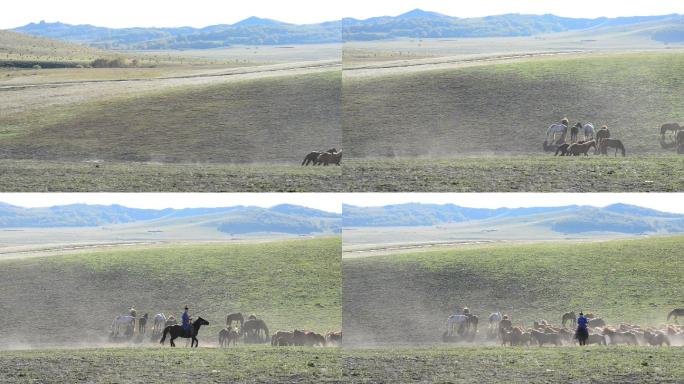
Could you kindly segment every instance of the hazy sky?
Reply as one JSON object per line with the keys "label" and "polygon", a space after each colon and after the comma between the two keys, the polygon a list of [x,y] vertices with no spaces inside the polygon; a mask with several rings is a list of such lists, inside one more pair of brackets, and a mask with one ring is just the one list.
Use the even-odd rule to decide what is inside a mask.
{"label": "hazy sky", "polygon": [[286,1],[266,0],[234,1],[199,0],[189,1],[167,0],[119,0],[111,2],[102,2],[79,0],[33,0],[29,1],[15,1],[4,4],[0,17],[0,28],[11,28],[42,20],[63,22],[75,24],[90,24],[113,27],[148,26],[189,26],[200,27],[215,24],[232,23],[251,16],[270,18],[293,23],[313,23],[349,17],[362,18],[385,15],[395,15],[417,8],[438,12],[459,17],[469,17],[508,13],[552,13],[563,16],[580,17],[649,15],[676,13],[684,13],[684,0],[623,1],[605,0],[577,0],[571,1],[549,0],[480,0],[476,1],[448,0],[324,0],[290,0]]}
{"label": "hazy sky", "polygon": [[203,193],[66,193],[0,193],[0,202],[25,207],[44,207],[79,203],[107,205],[116,204],[134,208],[162,209],[167,208],[212,207],[226,207],[240,205],[250,205],[268,208],[282,203],[299,205],[331,212],[341,213],[341,206],[338,199],[331,194],[293,193]]}
{"label": "hazy sky", "polygon": [[408,203],[445,204],[450,203],[462,206],[482,208],[519,207],[536,207],[559,206],[575,204],[580,205],[588,205],[600,207],[616,203],[630,204],[668,212],[684,213],[684,193],[468,193],[460,194],[438,193],[395,193],[391,194],[343,194],[342,200],[346,204],[360,206],[379,206]]}

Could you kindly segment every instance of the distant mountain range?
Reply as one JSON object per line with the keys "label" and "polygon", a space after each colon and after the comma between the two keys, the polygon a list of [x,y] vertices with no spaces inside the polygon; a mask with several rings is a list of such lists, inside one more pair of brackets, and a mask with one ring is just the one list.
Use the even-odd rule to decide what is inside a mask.
{"label": "distant mountain range", "polygon": [[303,25],[290,24],[268,19],[251,17],[237,23],[216,25],[200,28],[185,27],[171,28],[109,28],[90,25],[74,25],[57,22],[53,23],[44,22],[32,23],[14,29],[14,31],[36,36],[67,41],[104,49],[117,50],[129,49],[134,50],[201,49],[227,47],[233,45],[275,45],[298,44],[341,43],[341,23],[337,21]]}
{"label": "distant mountain range", "polygon": [[217,208],[165,209],[161,210],[129,208],[119,205],[85,205],[81,204],[58,206],[46,208],[26,208],[0,203],[0,228],[44,228],[67,227],[92,227],[147,222],[152,227],[192,221],[201,223],[206,226],[212,226],[219,231],[232,234],[241,234],[263,232],[294,234],[327,233],[341,233],[341,215],[300,206],[284,204],[268,208],[249,206],[240,206]]}
{"label": "distant mountain range", "polygon": [[656,16],[643,16],[608,18],[570,18],[551,15],[509,14],[472,18],[459,18],[416,9],[400,15],[376,17],[360,20],[352,18],[315,24],[297,25],[264,18],[252,17],[234,24],[222,24],[199,28],[188,27],[166,28],[109,28],[90,25],[74,25],[57,22],[53,23],[44,22],[32,23],[14,29],[14,31],[32,35],[67,41],[105,49],[163,50],[168,49],[200,49],[225,47],[233,45],[273,45],[339,43],[343,41],[361,41],[406,38],[450,38],[528,36],[546,33],[591,30],[600,28],[648,25],[660,26],[650,31],[651,38],[665,43],[684,42],[684,16],[676,14]]}
{"label": "distant mountain range", "polygon": [[538,34],[587,30],[609,27],[634,26],[651,23],[663,24],[663,28],[654,32],[652,38],[664,42],[684,42],[684,16],[675,14],[656,16],[642,16],[609,18],[603,17],[591,19],[587,18],[570,18],[551,15],[509,14],[472,18],[460,18],[417,9],[394,17],[387,16],[370,18],[365,20],[349,18],[343,19],[343,40],[351,41],[381,40],[403,38],[453,38],[531,36]]}
{"label": "distant mountain range", "polygon": [[631,234],[662,233],[684,233],[684,215],[663,212],[626,204],[616,204],[601,208],[577,205],[553,207],[523,208],[500,208],[496,209],[468,208],[450,204],[440,205],[412,203],[379,207],[359,207],[347,205],[343,206],[343,227],[386,227],[409,226],[429,226],[453,223],[473,222],[480,226],[487,227],[486,220],[495,221],[499,224],[506,221],[513,223],[522,221],[533,222],[538,226],[543,226],[553,231],[564,233],[603,232],[613,232]]}

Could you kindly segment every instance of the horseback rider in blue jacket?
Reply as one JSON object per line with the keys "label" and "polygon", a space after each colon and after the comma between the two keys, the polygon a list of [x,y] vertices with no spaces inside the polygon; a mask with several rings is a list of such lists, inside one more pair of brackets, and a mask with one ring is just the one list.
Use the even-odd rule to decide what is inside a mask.
{"label": "horseback rider in blue jacket", "polygon": [[577,319],[578,328],[582,328],[586,329],[588,324],[588,318],[584,316],[585,315],[581,312],[580,312],[578,320]]}
{"label": "horseback rider in blue jacket", "polygon": [[182,325],[183,329],[187,332],[191,332],[191,328],[190,317],[188,312],[188,308],[189,307],[185,306],[184,311],[181,317],[182,321]]}

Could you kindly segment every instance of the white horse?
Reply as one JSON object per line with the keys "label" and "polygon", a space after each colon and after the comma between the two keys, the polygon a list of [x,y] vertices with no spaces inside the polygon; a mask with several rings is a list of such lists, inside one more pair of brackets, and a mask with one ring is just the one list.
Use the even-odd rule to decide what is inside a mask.
{"label": "white horse", "polygon": [[[562,144],[565,140],[565,136],[567,135],[568,126],[560,123],[556,123],[551,125],[547,130],[546,134],[546,138],[545,142],[553,144],[558,145]],[[560,134],[560,139],[556,139],[556,134]]]}
{"label": "white horse", "polygon": [[446,324],[446,328],[447,336],[451,336],[453,335],[454,327],[456,326],[460,327],[463,324],[468,321],[468,317],[465,315],[452,315],[447,318]]}
{"label": "white horse", "polygon": [[501,313],[502,312],[494,312],[490,314],[488,318],[489,322],[489,326],[490,330],[494,330],[498,328],[499,324],[503,317]]}
{"label": "white horse", "polygon": [[595,132],[595,128],[592,123],[587,123],[582,126],[582,130],[584,137],[585,141],[594,139]]}
{"label": "white horse", "polygon": [[153,334],[157,334],[162,332],[164,329],[166,325],[167,318],[166,317],[163,313],[159,313],[154,316],[153,330]]}
{"label": "white horse", "polygon": [[124,337],[129,329],[134,330],[135,324],[135,318],[131,316],[127,315],[122,316],[120,315],[113,320],[111,327],[111,333],[114,338],[120,336],[120,332],[123,330]]}

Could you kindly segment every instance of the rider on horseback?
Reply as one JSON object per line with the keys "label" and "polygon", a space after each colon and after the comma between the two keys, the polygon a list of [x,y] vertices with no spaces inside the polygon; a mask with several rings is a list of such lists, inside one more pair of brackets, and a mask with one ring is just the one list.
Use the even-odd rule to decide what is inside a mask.
{"label": "rider on horseback", "polygon": [[185,306],[184,311],[181,317],[182,319],[182,327],[185,331],[189,333],[191,330],[191,320],[190,316],[188,312],[188,308],[189,307]]}
{"label": "rider on horseback", "polygon": [[584,340],[585,342],[588,337],[588,318],[584,316],[583,312],[579,312],[579,317],[577,320],[577,325],[576,338],[580,341],[580,345],[584,345]]}

